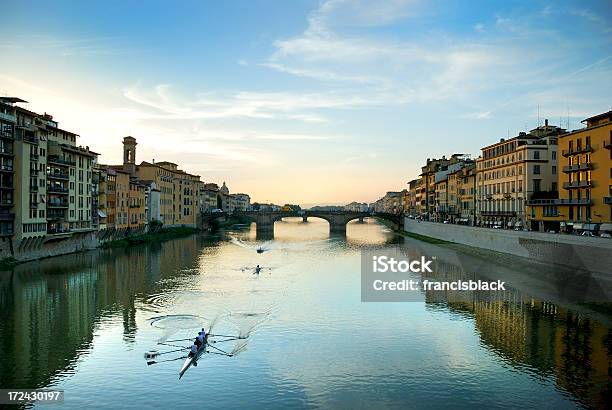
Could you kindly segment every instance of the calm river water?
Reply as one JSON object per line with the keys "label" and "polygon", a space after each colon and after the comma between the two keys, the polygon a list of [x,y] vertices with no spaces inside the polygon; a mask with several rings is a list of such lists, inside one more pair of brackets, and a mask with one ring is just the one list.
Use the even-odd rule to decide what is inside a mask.
{"label": "calm river water", "polygon": [[[400,245],[419,254],[424,243],[398,237],[377,222],[349,223],[346,237],[330,237],[327,222],[311,218],[307,224],[292,219],[276,223],[274,240],[264,242],[255,240],[254,227],[223,232],[215,236],[195,236],[154,245],[70,255],[18,266],[14,272],[0,272],[0,387],[5,388],[52,388],[65,390],[64,407],[142,408],[151,406],[168,408],[311,407],[340,408],[459,408],[534,407],[555,408],[604,407],[610,396],[610,373],[612,345],[609,317],[552,303],[524,290],[509,290],[492,299],[473,295],[471,300],[453,301],[451,295],[424,295],[423,302],[397,303],[361,303],[360,298],[360,253],[362,249]],[[171,350],[177,348],[156,345],[156,341],[189,338],[197,328],[214,322],[217,334],[251,333],[245,350],[233,358],[208,354],[179,381],[178,373],[183,360],[160,362],[181,357],[181,352],[158,356],[159,364],[148,365],[142,355],[149,350]],[[257,275],[244,268],[257,264],[273,268]],[[479,268],[498,269],[495,259],[485,257]],[[462,275],[450,262],[445,265],[445,275]],[[427,244],[426,252],[445,254],[442,246]],[[270,249],[262,254],[255,253],[257,245]],[[228,342],[222,349],[234,349],[234,342]]]}

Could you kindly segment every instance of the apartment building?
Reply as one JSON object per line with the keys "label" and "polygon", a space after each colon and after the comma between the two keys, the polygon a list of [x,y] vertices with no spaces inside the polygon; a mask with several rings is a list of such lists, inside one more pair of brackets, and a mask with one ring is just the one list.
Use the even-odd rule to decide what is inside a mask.
{"label": "apartment building", "polygon": [[[0,162],[1,174],[0,184],[7,189],[12,181],[12,190],[0,188],[0,213],[7,215],[2,217],[2,228],[6,234],[10,231],[10,221],[8,215],[13,222],[11,237],[16,240],[49,236],[68,236],[72,233],[93,230],[91,207],[91,181],[93,164],[98,154],[85,147],[77,146],[77,134],[60,128],[58,122],[49,114],[39,114],[19,106],[27,101],[14,97],[0,97],[0,104],[2,113],[0,117],[2,129]],[[14,211],[14,218],[7,212],[7,208]]]}
{"label": "apartment building", "polygon": [[482,154],[477,160],[477,225],[508,228],[515,227],[524,227],[528,224],[526,212],[527,200],[547,196],[554,197],[557,191],[558,155],[557,145],[559,136],[566,131],[562,128],[549,125],[546,119],[545,124],[527,133],[522,132],[517,136],[508,140],[502,139],[497,143],[481,148]]}
{"label": "apartment building", "polygon": [[405,214],[413,216],[416,214],[417,188],[418,179],[413,179],[407,183],[408,187],[406,197],[406,203]]}
{"label": "apartment building", "polygon": [[456,177],[456,205],[458,209],[458,216],[457,223],[469,225],[474,225],[476,221],[476,165],[474,162],[463,167],[455,173]]}
{"label": "apartment building", "polygon": [[438,176],[439,179],[435,179],[434,182],[435,200],[434,211],[432,220],[437,221],[442,221],[447,220],[448,214],[448,176],[445,172],[444,174]]}
{"label": "apartment building", "polygon": [[0,237],[2,241],[13,236],[14,232],[15,213],[14,209],[15,203],[15,177],[14,148],[16,117],[14,103],[25,102],[17,98],[10,98],[4,97],[0,99]]}
{"label": "apartment building", "polygon": [[530,202],[528,211],[531,221],[530,227],[534,230],[575,231],[612,231],[612,110],[583,120],[585,128],[566,133],[560,136],[558,140],[560,150],[558,182],[559,192],[558,198],[535,198]]}
{"label": "apartment building", "polygon": [[454,221],[458,215],[456,203],[457,199],[457,183],[455,173],[473,161],[465,154],[453,154],[448,160],[444,157],[437,163],[436,170],[433,174],[434,186],[434,206],[433,213],[429,213],[429,219],[437,221]]}
{"label": "apartment building", "polygon": [[427,158],[426,164],[421,169],[421,174],[419,175],[422,181],[421,184],[421,214],[428,220],[434,218],[436,207],[436,186],[435,174],[449,164],[449,160],[444,157],[440,159],[433,159]]}
{"label": "apartment building", "polygon": [[222,196],[220,193],[218,185],[214,183],[205,183],[201,185],[200,190],[199,199],[200,197],[200,212],[204,213],[211,212],[215,209],[223,209],[223,201]]}
{"label": "apartment building", "polygon": [[234,210],[241,211],[245,211],[250,210],[251,205],[250,204],[250,197],[248,194],[242,193],[235,193],[237,194],[232,194],[234,203]]}
{"label": "apartment building", "polygon": [[414,191],[414,199],[415,197],[414,206],[414,216],[418,216],[423,217],[426,213],[426,194],[425,183],[424,178],[420,178],[416,180]]}
{"label": "apartment building", "polygon": [[92,222],[93,226],[100,230],[107,229],[107,211],[108,213],[107,204],[107,170],[95,164],[92,170],[93,175],[92,178]]}

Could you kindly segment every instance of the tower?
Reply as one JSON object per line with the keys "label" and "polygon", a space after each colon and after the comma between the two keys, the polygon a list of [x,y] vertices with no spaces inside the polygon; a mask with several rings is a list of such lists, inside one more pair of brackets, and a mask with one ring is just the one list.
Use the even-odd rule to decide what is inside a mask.
{"label": "tower", "polygon": [[123,138],[123,166],[124,170],[128,172],[133,176],[135,175],[136,167],[136,146],[137,144],[136,139],[130,136],[128,136]]}

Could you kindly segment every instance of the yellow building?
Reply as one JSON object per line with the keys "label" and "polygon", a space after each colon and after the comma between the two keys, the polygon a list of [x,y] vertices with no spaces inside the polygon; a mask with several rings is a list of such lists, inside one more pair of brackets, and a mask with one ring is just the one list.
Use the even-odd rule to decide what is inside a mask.
{"label": "yellow building", "polygon": [[126,171],[115,169],[116,173],[116,180],[115,184],[116,188],[115,194],[116,198],[115,203],[115,228],[119,229],[128,228],[129,226],[129,215],[130,193],[130,174]]}
{"label": "yellow building", "polygon": [[100,207],[106,215],[107,228],[115,228],[117,219],[116,210],[117,205],[116,186],[117,174],[115,170],[109,169],[105,169],[106,179],[105,183],[101,185],[100,193],[104,193],[99,198]]}
{"label": "yellow building", "polygon": [[612,131],[612,110],[583,120],[585,128],[564,134],[559,139],[559,147],[561,154],[559,161],[559,167],[562,172],[558,174],[558,184],[560,188],[558,198],[538,198],[530,202],[529,213],[532,220],[532,229],[544,230],[579,231],[612,231],[612,153],[611,149]]}
{"label": "yellow building", "polygon": [[459,217],[458,223],[472,225],[475,223],[476,213],[476,170],[475,163],[461,168],[456,174],[457,182],[457,202]]}
{"label": "yellow building", "polygon": [[145,192],[146,186],[140,183],[139,181],[133,179],[129,181],[129,192],[128,203],[129,207],[128,212],[128,223],[130,228],[136,228],[143,227],[147,222],[145,212]]}

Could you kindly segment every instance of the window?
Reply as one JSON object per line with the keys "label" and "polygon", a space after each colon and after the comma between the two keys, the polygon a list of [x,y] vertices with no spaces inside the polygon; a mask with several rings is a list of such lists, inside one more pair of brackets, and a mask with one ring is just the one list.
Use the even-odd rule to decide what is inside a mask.
{"label": "window", "polygon": [[539,192],[541,187],[541,180],[537,179],[534,179],[533,182],[533,191],[535,192]]}
{"label": "window", "polygon": [[557,168],[556,166],[552,166],[552,174],[557,174]]}
{"label": "window", "polygon": [[540,159],[540,151],[534,151],[534,159]]}
{"label": "window", "polygon": [[551,154],[551,156],[552,160],[556,160],[557,156],[556,154],[558,153],[556,151],[552,151]]}
{"label": "window", "polygon": [[533,172],[535,174],[540,174],[540,165],[534,165]]}

